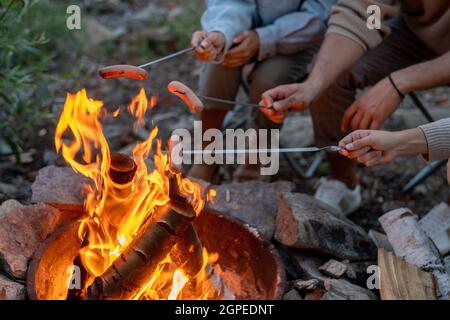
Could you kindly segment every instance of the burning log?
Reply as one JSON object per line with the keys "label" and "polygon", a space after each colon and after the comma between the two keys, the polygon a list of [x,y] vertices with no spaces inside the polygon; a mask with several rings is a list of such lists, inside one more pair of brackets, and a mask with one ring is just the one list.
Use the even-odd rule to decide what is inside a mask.
{"label": "burning log", "polygon": [[[132,181],[137,168],[136,164],[131,158],[126,155],[120,154],[111,154],[111,161],[109,171],[109,175],[114,182],[120,185],[124,185]],[[80,277],[81,287],[69,290],[67,297],[68,300],[81,300],[85,297],[86,293],[86,284],[89,278],[89,274],[83,266],[80,255],[75,258],[73,264],[80,268]],[[82,248],[88,245],[88,237],[86,232],[83,237],[81,248]]]}
{"label": "burning log", "polygon": [[[152,217],[144,225],[134,239],[125,249],[120,256],[101,276],[97,277],[88,289],[86,298],[90,300],[105,299],[129,299],[138,298],[146,283],[157,273],[166,256],[170,254],[174,261],[187,275],[192,280],[191,287],[195,291],[196,283],[195,278],[203,269],[203,247],[191,222],[197,217],[194,209],[180,192],[175,175],[170,180],[170,202],[166,206],[158,208]],[[118,166],[110,165],[115,171],[109,174],[118,182],[127,182],[123,175],[133,178],[134,172],[126,156],[122,156],[118,159]],[[224,290],[222,282],[215,274],[212,266],[206,266],[206,280],[211,279],[211,287],[214,291],[213,296],[220,297]],[[122,168],[129,168],[123,171]]]}
{"label": "burning log", "polygon": [[131,299],[135,297],[137,292],[139,292],[157,270],[160,264],[169,253],[184,233],[189,224],[195,217],[188,212],[181,212],[171,209],[170,205],[160,208],[154,213],[155,217],[146,223],[139,234],[135,238],[127,247],[121,255],[103,275],[95,279],[93,284],[88,288],[87,299]]}

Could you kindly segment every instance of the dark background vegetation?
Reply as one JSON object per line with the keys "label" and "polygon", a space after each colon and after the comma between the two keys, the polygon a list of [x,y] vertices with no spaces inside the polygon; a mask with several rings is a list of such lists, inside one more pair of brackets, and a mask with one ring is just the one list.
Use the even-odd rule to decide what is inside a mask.
{"label": "dark background vegetation", "polygon": [[[195,118],[178,100],[168,95],[165,88],[170,80],[180,80],[195,88],[200,64],[190,55],[155,66],[149,72],[149,80],[139,83],[122,80],[101,80],[97,75],[98,68],[106,65],[124,63],[137,65],[188,46],[192,32],[200,28],[199,20],[204,7],[203,0],[179,0],[175,1],[151,0],[104,1],[100,0],[69,1],[63,0],[0,0],[0,202],[9,198],[14,198],[27,203],[30,198],[30,186],[40,168],[47,165],[64,165],[62,159],[54,151],[53,139],[54,129],[62,109],[66,93],[86,88],[90,97],[104,100],[107,108],[113,111],[117,106],[125,107],[143,84],[148,94],[158,94],[159,100],[158,107],[150,112],[147,131],[154,125],[159,126],[162,139],[166,139],[174,128],[192,128],[192,122]],[[408,206],[423,215],[434,205],[447,199],[448,189],[443,168],[410,195],[401,194],[400,188],[425,164],[420,158],[399,159],[392,164],[368,170],[361,170],[364,198],[364,207],[351,217],[367,228],[378,226],[376,218],[391,207]],[[112,150],[117,151],[129,150],[136,141],[145,138],[146,131],[137,132],[133,129],[130,118],[125,115],[113,120],[105,120],[104,129]],[[306,180],[292,174],[291,168],[282,160],[280,173],[273,180],[290,180],[295,182],[299,191],[311,193],[319,175],[327,175],[328,165],[323,162],[316,177]],[[447,114],[450,107],[448,88],[421,93],[422,100],[439,113]],[[415,110],[407,99],[401,108],[403,112],[388,123],[393,128],[406,128],[417,124],[410,119]],[[71,4],[78,4],[82,11],[82,30],[68,30],[66,26],[66,7]],[[232,167],[226,167],[222,169],[222,182],[229,181]]]}

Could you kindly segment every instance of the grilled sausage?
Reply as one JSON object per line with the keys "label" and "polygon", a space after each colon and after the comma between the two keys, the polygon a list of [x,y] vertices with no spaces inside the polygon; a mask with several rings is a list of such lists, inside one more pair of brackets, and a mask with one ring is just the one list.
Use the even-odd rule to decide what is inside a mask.
{"label": "grilled sausage", "polygon": [[112,66],[105,67],[99,70],[99,74],[103,79],[126,78],[136,80],[147,80],[147,71],[141,68],[135,66],[127,65],[114,65]]}
{"label": "grilled sausage", "polygon": [[195,113],[197,113],[203,111],[204,107],[203,103],[201,101],[191,89],[182,83],[177,81],[172,81],[168,86],[168,91],[177,96]]}

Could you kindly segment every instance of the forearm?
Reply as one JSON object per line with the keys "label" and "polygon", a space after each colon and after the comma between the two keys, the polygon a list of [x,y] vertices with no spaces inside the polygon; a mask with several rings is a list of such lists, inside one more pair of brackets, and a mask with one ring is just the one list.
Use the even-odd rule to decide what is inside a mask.
{"label": "forearm", "polygon": [[334,82],[341,73],[349,69],[364,53],[364,49],[354,41],[342,35],[332,33],[327,35],[316,60],[312,71],[307,81],[310,84],[314,91],[314,95],[318,96]]}
{"label": "forearm", "polygon": [[425,90],[436,87],[450,84],[450,52],[447,53],[433,60],[411,66],[393,73],[392,76],[395,83],[403,94],[407,94],[411,92]]}
{"label": "forearm", "polygon": [[395,132],[393,138],[397,141],[397,145],[395,148],[399,156],[400,155],[413,155],[428,154],[428,148],[427,141],[423,132],[420,128],[411,129]]}

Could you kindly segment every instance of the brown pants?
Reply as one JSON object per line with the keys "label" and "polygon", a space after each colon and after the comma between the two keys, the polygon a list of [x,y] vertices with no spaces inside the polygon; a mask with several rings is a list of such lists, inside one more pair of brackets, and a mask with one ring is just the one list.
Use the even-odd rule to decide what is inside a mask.
{"label": "brown pants", "polygon": [[[250,88],[249,97],[251,102],[257,104],[259,103],[264,92],[277,86],[301,81],[307,74],[307,68],[319,48],[315,47],[304,50],[297,54],[291,55],[279,55],[257,63],[249,79]],[[236,68],[228,68],[218,64],[204,63],[200,74],[199,87],[200,94],[230,100],[235,100],[237,94],[242,80],[242,67]],[[280,126],[273,123],[258,109],[253,109],[253,126],[257,128],[276,128]],[[217,109],[231,109],[230,105],[213,102],[205,102],[205,108],[210,110]]]}
{"label": "brown pants", "polygon": [[365,54],[349,71],[342,74],[333,85],[324,92],[319,99],[314,102],[311,108],[311,112],[314,126],[316,142],[318,146],[323,146],[335,144],[346,135],[340,129],[343,116],[346,111],[352,104],[355,100],[357,89],[361,89],[375,84],[393,72],[415,64],[436,58],[438,55],[426,47],[407,27],[401,18],[397,18],[389,23],[392,31],[382,44]]}

